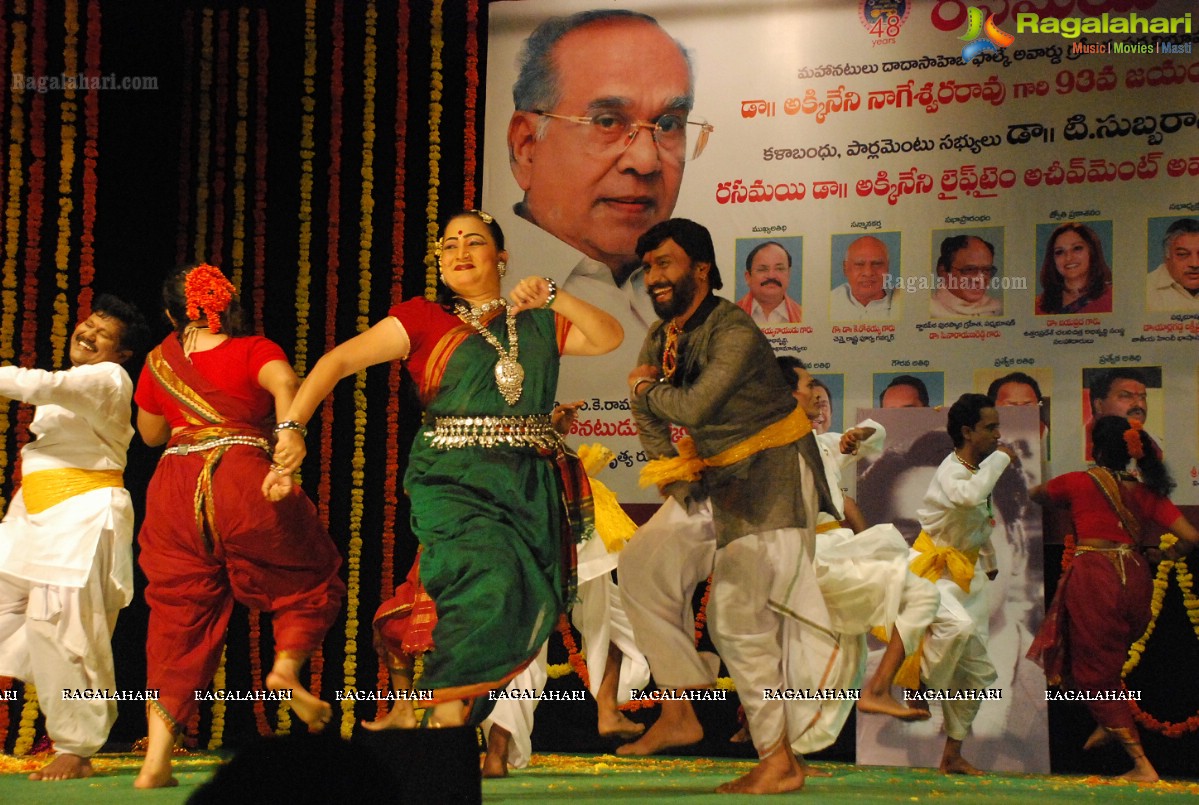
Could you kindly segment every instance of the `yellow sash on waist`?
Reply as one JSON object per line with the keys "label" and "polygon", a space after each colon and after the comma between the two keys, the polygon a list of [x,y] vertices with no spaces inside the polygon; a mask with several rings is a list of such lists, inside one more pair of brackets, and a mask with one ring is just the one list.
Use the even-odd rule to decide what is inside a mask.
{"label": "yellow sash on waist", "polygon": [[616,457],[613,452],[599,443],[579,446],[577,453],[582,462],[590,484],[594,508],[595,530],[602,540],[608,553],[618,553],[637,529],[636,523],[625,513],[614,493],[594,476]]}
{"label": "yellow sash on waist", "polygon": [[[919,577],[935,582],[947,569],[952,580],[968,593],[974,574],[974,567],[979,551],[964,551],[951,547],[937,546],[926,532],[922,530],[912,547],[921,554],[910,563],[910,571]],[[919,688],[923,637],[919,647],[905,659],[894,677],[894,683],[913,690]],[[891,637],[877,626],[871,633],[886,643]]]}
{"label": "yellow sash on waist", "polygon": [[60,468],[33,472],[23,476],[21,487],[27,511],[32,514],[37,514],[78,495],[100,488],[123,487],[123,474],[121,470],[93,470],[77,468]]}
{"label": "yellow sash on waist", "polygon": [[844,527],[841,522],[833,520],[824,523],[818,524],[815,530],[818,533],[824,533]]}
{"label": "yellow sash on waist", "polygon": [[935,582],[947,571],[952,579],[965,592],[969,593],[972,580],[974,576],[974,567],[978,557],[978,550],[964,551],[948,546],[937,546],[929,535],[922,530],[912,547],[921,554],[911,562],[910,569],[915,575]]}
{"label": "yellow sash on waist", "polygon": [[812,429],[806,414],[797,406],[788,416],[766,427],[744,440],[711,457],[704,458],[698,457],[693,439],[685,437],[676,444],[678,456],[656,459],[648,463],[641,471],[639,482],[642,488],[655,484],[660,487],[676,481],[696,482],[706,467],[720,467],[732,465],[764,450],[782,446],[795,442],[807,435]]}

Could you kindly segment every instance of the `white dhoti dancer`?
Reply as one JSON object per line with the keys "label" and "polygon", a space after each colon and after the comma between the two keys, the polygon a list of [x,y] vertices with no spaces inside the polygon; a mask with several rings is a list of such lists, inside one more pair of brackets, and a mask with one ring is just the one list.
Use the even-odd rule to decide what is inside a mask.
{"label": "white dhoti dancer", "polygon": [[133,590],[132,557],[133,507],[121,479],[133,430],[131,423],[132,382],[117,362],[130,356],[119,344],[125,323],[101,311],[102,297],[94,314],[77,328],[71,340],[72,369],[55,372],[0,366],[0,395],[37,405],[30,429],[35,438],[22,448],[22,483],[0,524],[0,675],[17,677],[37,687],[47,731],[63,764],[49,766],[33,775],[36,779],[60,779],[90,775],[87,759],[102,747],[117,716],[116,701],[103,695],[115,693],[115,677],[110,638],[120,609],[131,601]]}

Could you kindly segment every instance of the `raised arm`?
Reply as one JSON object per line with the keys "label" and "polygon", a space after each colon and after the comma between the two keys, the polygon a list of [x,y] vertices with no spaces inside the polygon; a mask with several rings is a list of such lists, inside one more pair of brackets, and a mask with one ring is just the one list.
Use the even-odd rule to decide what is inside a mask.
{"label": "raised arm", "polygon": [[564,355],[601,355],[616,349],[623,341],[624,333],[620,323],[611,315],[599,308],[563,290],[557,290],[546,277],[531,276],[522,279],[508,296],[516,312],[543,307],[549,302],[552,309],[573,325],[567,335],[563,351]]}
{"label": "raised arm", "polygon": [[[410,345],[408,334],[398,320],[389,316],[359,335],[339,345],[321,357],[285,407],[279,407],[280,397],[276,396],[278,422],[295,422],[302,426],[306,425],[320,403],[330,394],[341,379],[376,364],[401,359],[407,356]],[[277,434],[275,461],[286,473],[299,468],[306,453],[303,437],[298,430],[284,429]]]}

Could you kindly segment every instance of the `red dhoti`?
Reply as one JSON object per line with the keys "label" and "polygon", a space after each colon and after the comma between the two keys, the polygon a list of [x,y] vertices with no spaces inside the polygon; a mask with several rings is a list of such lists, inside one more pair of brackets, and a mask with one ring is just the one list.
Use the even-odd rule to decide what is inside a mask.
{"label": "red dhoti", "polygon": [[199,528],[193,504],[206,453],[163,456],[148,489],[146,517],[140,532],[140,564],[149,581],[145,595],[151,611],[147,639],[147,688],[159,690],[159,710],[177,730],[197,709],[196,692],[208,687],[218,666],[233,602],[271,613],[276,653],[307,654],[318,648],[336,617],[346,589],[338,574],[341,558],[310,500],[298,488],[284,500],[274,504],[264,499],[259,487],[270,466],[269,455],[259,448],[237,444],[228,448],[212,475],[213,520],[211,530]]}
{"label": "red dhoti", "polygon": [[[1080,548],[1062,579],[1041,631],[1029,652],[1029,657],[1043,664],[1051,683],[1059,682],[1069,689],[1090,693],[1110,693],[1123,689],[1122,671],[1131,644],[1142,636],[1151,616],[1152,581],[1146,558],[1132,550],[1090,550]],[[1134,739],[1137,733],[1131,708],[1125,700],[1087,701],[1091,714],[1102,728],[1129,730]]]}

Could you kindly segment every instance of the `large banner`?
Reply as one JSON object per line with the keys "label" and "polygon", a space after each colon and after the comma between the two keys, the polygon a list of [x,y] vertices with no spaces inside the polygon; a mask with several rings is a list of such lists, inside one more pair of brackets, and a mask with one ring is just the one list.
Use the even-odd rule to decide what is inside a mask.
{"label": "large banner", "polygon": [[[1010,404],[1040,404],[1048,473],[1084,467],[1088,424],[1095,412],[1145,415],[1180,483],[1176,501],[1199,504],[1196,346],[1199,336],[1199,247],[1199,61],[1191,2],[1060,0],[1054,3],[759,0],[739,4],[720,0],[527,0],[491,4],[488,50],[484,202],[507,229],[513,276],[543,274],[617,314],[626,328],[625,345],[609,357],[567,360],[558,398],[584,401],[574,441],[603,441],[618,454],[607,480],[625,502],[656,500],[635,482],[644,460],[628,408],[626,381],[653,313],[630,259],[638,232],[671,215],[693,218],[712,229],[726,296],[744,303],[779,352],[799,355],[828,384],[829,428],[860,407],[939,404],[990,386]],[[548,18],[593,9],[629,8],[649,15],[687,52],[691,74],[668,39],[642,31],[612,37],[611,23],[567,34],[518,78],[518,59],[531,33]]]}

